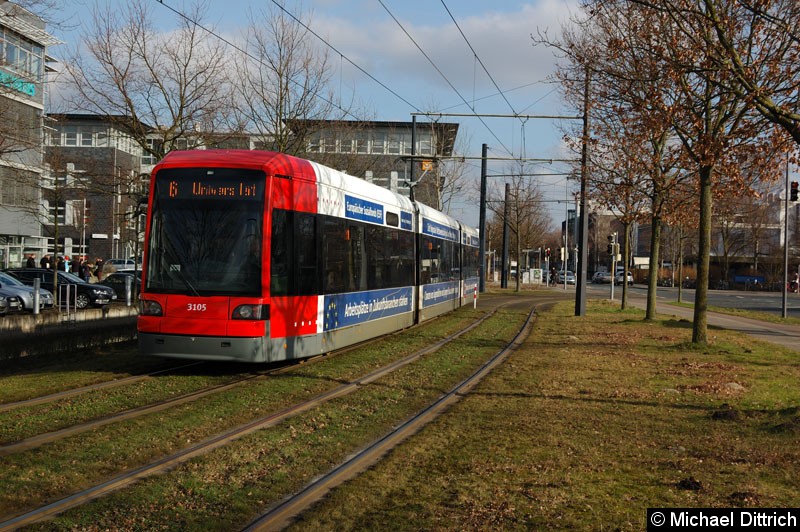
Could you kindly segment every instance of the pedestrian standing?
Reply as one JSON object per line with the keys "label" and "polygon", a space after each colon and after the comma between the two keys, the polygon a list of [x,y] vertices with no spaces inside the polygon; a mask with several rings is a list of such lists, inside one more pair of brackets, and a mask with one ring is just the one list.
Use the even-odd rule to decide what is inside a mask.
{"label": "pedestrian standing", "polygon": [[101,281],[103,276],[103,271],[104,263],[102,259],[98,257],[95,262],[95,266],[94,273],[98,281]]}
{"label": "pedestrian standing", "polygon": [[27,259],[26,264],[26,268],[35,268],[36,266],[35,256],[32,254],[30,254]]}
{"label": "pedestrian standing", "polygon": [[81,268],[80,270],[82,279],[86,282],[90,282],[91,278],[91,268],[87,259],[81,259]]}

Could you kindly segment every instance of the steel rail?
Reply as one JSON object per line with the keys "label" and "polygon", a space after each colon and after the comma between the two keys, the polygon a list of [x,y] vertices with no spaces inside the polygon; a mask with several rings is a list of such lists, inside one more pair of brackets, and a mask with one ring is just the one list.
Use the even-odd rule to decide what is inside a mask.
{"label": "steel rail", "polygon": [[362,473],[377,463],[391,450],[413,435],[450,408],[473,389],[484,377],[498,365],[527,338],[535,310],[535,306],[530,312],[527,319],[512,341],[487,361],[471,375],[451,389],[434,403],[416,414],[392,431],[374,442],[325,475],[317,479],[294,495],[274,506],[244,529],[247,532],[280,530],[286,527],[301,513],[336,487]]}
{"label": "steel rail", "polygon": [[[357,349],[378,341],[381,339],[371,339],[342,348],[334,352],[302,359],[287,361],[288,364],[274,369],[259,371],[234,381],[205,388],[159,402],[133,408],[59,429],[0,445],[0,457],[33,449],[45,444],[111,424],[141,417],[200,399],[206,396],[226,391],[252,380],[281,374],[300,364],[308,364]],[[133,376],[45,396],[12,404],[27,406],[45,403],[86,392],[136,382],[156,374],[206,363],[202,361],[179,366],[145,375]],[[397,331],[383,337],[396,335],[403,331]]]}
{"label": "steel rail", "polygon": [[42,521],[73,508],[126,487],[141,479],[169,470],[195,457],[203,455],[257,431],[275,426],[284,421],[334,399],[350,394],[361,387],[405,366],[425,355],[432,353],[478,326],[495,313],[495,309],[466,327],[425,348],[375,370],[362,377],[280,411],[259,418],[211,437],[195,445],[118,475],[104,482],[81,491],[54,502],[13,517],[0,517],[0,532],[8,531]]}
{"label": "steel rail", "polygon": [[77,388],[65,390],[46,395],[24,400],[17,401],[10,403],[0,404],[0,413],[19,408],[34,406],[67,398],[89,392],[133,383],[154,376],[176,370],[186,368],[205,363],[201,361],[168,368],[145,374],[135,375],[101,382]]}

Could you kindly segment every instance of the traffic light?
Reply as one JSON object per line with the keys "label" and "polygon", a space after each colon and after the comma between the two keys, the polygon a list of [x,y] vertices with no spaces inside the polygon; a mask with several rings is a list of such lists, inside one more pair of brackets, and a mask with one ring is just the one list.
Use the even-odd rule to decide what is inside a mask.
{"label": "traffic light", "polygon": [[610,256],[613,252],[614,248],[614,239],[613,235],[608,235],[608,239],[607,252]]}
{"label": "traffic light", "polygon": [[546,248],[545,251],[545,257],[549,259],[551,252],[550,248]]}
{"label": "traffic light", "polygon": [[791,183],[790,196],[790,200],[793,201],[798,201],[798,181],[792,181]]}

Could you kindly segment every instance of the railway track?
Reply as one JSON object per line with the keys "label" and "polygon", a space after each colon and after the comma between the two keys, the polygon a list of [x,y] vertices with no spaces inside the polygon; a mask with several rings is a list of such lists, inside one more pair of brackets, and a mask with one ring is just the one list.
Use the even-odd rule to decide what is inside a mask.
{"label": "railway track", "polygon": [[376,463],[392,449],[417,432],[456,403],[524,341],[528,334],[531,321],[534,315],[534,307],[517,335],[508,345],[497,353],[466,379],[459,383],[437,401],[413,416],[388,434],[373,443],[328,473],[270,509],[245,528],[247,532],[281,530],[290,524],[295,517],[321,499],[324,495],[337,486],[363,472]]}
{"label": "railway track", "polygon": [[81,395],[92,391],[103,390],[136,383],[156,376],[179,370],[198,366],[204,364],[204,362],[192,362],[148,373],[121,378],[66,390],[38,397],[8,403],[0,404],[0,413],[17,409],[51,403],[62,400]]}
{"label": "railway track", "polygon": [[[115,476],[88,488],[41,507],[30,509],[25,514],[0,517],[0,530],[9,530],[44,520],[70,509],[128,486],[140,479],[171,469],[188,460],[224,446],[254,432],[273,426],[334,399],[345,396],[439,349],[477,327],[493,315],[493,310],[468,326],[432,345],[411,354],[305,401],[297,403],[217,434],[186,448]],[[170,408],[237,386],[265,375],[255,375],[241,380],[155,404],[69,427],[0,448],[0,456],[21,452],[34,447],[108,424]],[[29,405],[36,401],[57,400],[58,393],[47,398],[31,399]],[[112,381],[107,386],[117,385],[118,381]],[[285,367],[274,371],[285,371]],[[81,392],[70,391],[73,395]]]}

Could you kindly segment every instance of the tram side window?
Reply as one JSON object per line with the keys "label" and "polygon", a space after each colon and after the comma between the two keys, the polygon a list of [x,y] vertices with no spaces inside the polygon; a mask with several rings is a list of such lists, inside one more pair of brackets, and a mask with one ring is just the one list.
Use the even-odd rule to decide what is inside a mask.
{"label": "tram side window", "polygon": [[291,295],[313,295],[318,292],[316,238],[315,215],[306,213],[296,213],[289,211],[277,209],[273,211],[271,242],[271,294],[276,296]]}
{"label": "tram side window", "polygon": [[325,294],[345,293],[349,246],[346,245],[346,236],[347,226],[344,220],[331,217],[323,217],[321,232],[322,232],[323,290]]}
{"label": "tram side window", "polygon": [[472,278],[478,276],[478,271],[479,263],[478,258],[479,252],[478,248],[468,246],[464,246],[463,250],[462,271],[464,279]]}
{"label": "tram side window", "polygon": [[453,280],[459,278],[457,248],[456,243],[446,240],[428,237],[422,238],[421,248],[420,279],[422,284],[442,282]]}
{"label": "tram side window", "polygon": [[412,233],[406,231],[392,230],[385,234],[386,238],[384,242],[385,246],[385,253],[387,257],[386,266],[384,273],[387,287],[395,287],[408,286],[414,284],[414,246],[413,248],[414,237]]}
{"label": "tram side window", "polygon": [[449,241],[440,241],[440,272],[442,281],[448,281],[459,278],[458,265],[457,245],[455,242]]}
{"label": "tram side window", "polygon": [[426,284],[440,282],[443,280],[441,274],[441,263],[440,254],[442,241],[439,239],[426,237],[422,239],[421,247],[420,276],[420,280],[422,284]]}
{"label": "tram side window", "polygon": [[271,248],[271,280],[270,284],[271,294],[275,296],[282,296],[289,295],[290,286],[289,285],[290,279],[289,274],[291,270],[290,266],[291,248],[291,234],[289,230],[289,211],[281,210],[273,210],[272,221]]}
{"label": "tram side window", "polygon": [[367,262],[367,285],[369,289],[374,289],[385,285],[385,276],[384,267],[386,259],[385,257],[384,232],[383,228],[375,226],[367,226],[365,238]]}
{"label": "tram side window", "polygon": [[294,235],[295,253],[295,272],[297,276],[294,293],[296,295],[314,295],[318,293],[318,281],[316,235],[316,215],[307,213],[295,213]]}
{"label": "tram side window", "polygon": [[352,224],[348,226],[347,235],[349,246],[349,252],[347,268],[348,280],[347,291],[357,291],[366,290],[368,286],[368,266],[366,248],[366,232],[364,227],[360,224],[358,225]]}

